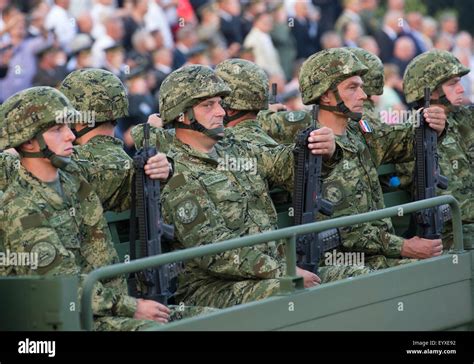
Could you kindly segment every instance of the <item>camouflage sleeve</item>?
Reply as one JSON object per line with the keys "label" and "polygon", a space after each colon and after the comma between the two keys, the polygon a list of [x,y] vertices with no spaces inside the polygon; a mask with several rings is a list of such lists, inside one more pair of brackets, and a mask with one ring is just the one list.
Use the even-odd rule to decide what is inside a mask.
{"label": "camouflage sleeve", "polygon": [[380,254],[392,258],[397,258],[401,257],[401,251],[404,240],[403,238],[387,232],[385,228],[380,225],[384,223],[383,221],[378,221],[374,222],[368,223],[343,228],[340,229],[343,246],[349,251],[356,251],[363,252],[368,255],[376,255]]}
{"label": "camouflage sleeve", "polygon": [[269,184],[269,188],[277,187],[281,187],[288,191],[293,191],[294,179],[293,177],[294,173],[294,158],[293,154],[294,144],[289,145],[280,145],[273,147],[269,147],[263,146],[257,150],[258,149],[250,149],[250,153],[257,153],[258,155],[257,159],[258,165],[257,164],[258,173],[265,177]]}
{"label": "camouflage sleeve", "polygon": [[[204,188],[198,180],[191,176],[179,173],[175,175],[168,183],[162,192],[163,216],[165,221],[175,226],[175,237],[184,248],[194,247],[226,240],[248,234],[245,225],[246,210],[243,206],[243,197],[240,193],[236,192],[227,177],[219,178],[219,176],[205,179]],[[218,277],[246,279],[276,278],[282,275],[281,264],[278,260],[264,253],[257,247],[245,247],[224,252],[216,255],[197,258],[193,261],[202,269]]]}
{"label": "camouflage sleeve", "polygon": [[474,130],[473,125],[474,107],[470,106],[472,107],[467,108],[463,108],[458,119],[459,129],[461,137],[461,140],[464,146],[465,151],[470,161],[471,169],[474,168]]}
{"label": "camouflage sleeve", "polygon": [[264,132],[265,132],[276,141],[280,144],[288,144],[293,143],[296,135],[299,131],[307,127],[311,124],[311,117],[310,113],[303,111],[286,111],[276,112],[268,110],[263,110],[258,113],[257,120]]}
{"label": "camouflage sleeve", "polygon": [[5,191],[10,183],[12,178],[16,174],[20,164],[20,160],[17,156],[10,154],[6,152],[0,152],[0,191]]}
{"label": "camouflage sleeve", "polygon": [[[172,145],[174,139],[175,131],[174,129],[169,129],[157,128],[150,125],[150,146],[156,146],[158,151],[165,154],[168,152],[170,145]],[[132,128],[131,133],[133,139],[137,150],[143,147],[143,137],[144,139],[143,130],[143,124],[139,124]]]}
{"label": "camouflage sleeve", "polygon": [[[54,229],[48,226],[27,228],[28,225],[32,225],[35,212],[21,208],[21,203],[18,199],[14,204],[8,204],[4,212],[3,220],[9,221],[4,227],[5,233],[4,250],[9,258],[9,264],[0,265],[0,275],[16,276],[23,275],[44,275],[48,276],[69,275],[77,275],[84,279],[85,275],[80,273],[80,268],[77,264],[75,255],[72,248],[67,248]],[[97,282],[93,298],[93,311],[95,315],[118,315],[132,317],[136,309],[136,299],[127,295],[125,282],[124,278],[115,278],[103,284]],[[18,258],[23,257],[20,265]]]}
{"label": "camouflage sleeve", "polygon": [[364,134],[365,139],[370,150],[376,166],[387,163],[395,163],[408,162],[414,160],[414,130],[413,123],[407,122],[408,123],[390,125],[383,123],[372,123],[373,132]]}
{"label": "camouflage sleeve", "polygon": [[[121,212],[130,208],[131,198],[130,192],[134,174],[132,159],[120,148],[109,148],[98,150],[90,150],[81,146],[76,148],[73,157],[82,171],[87,180],[96,192],[105,211]],[[96,153],[108,153],[101,157]]]}
{"label": "camouflage sleeve", "polygon": [[[92,300],[92,308],[94,316],[110,316],[133,317],[137,308],[137,302],[136,298],[129,296],[124,289],[123,283],[121,279],[113,279],[113,280],[104,284],[101,282],[97,282],[94,286],[94,290]],[[80,298],[82,294],[82,285],[81,283],[78,295]],[[81,275],[81,282],[85,279],[86,275]]]}

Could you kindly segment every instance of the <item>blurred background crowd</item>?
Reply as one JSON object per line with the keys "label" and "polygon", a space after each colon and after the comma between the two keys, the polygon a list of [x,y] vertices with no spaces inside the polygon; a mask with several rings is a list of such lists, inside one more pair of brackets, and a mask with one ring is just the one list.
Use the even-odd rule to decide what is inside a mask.
{"label": "blurred background crowd", "polygon": [[[20,0],[0,0],[0,103],[16,92],[35,85],[57,86],[69,72],[79,68],[95,67],[107,69],[122,79],[128,90],[130,104],[129,117],[119,122],[116,133],[128,146],[132,146],[127,131],[136,124],[146,122],[149,114],[158,112],[158,94],[161,83],[170,72],[186,64],[204,64],[212,67],[226,59],[236,57],[254,61],[268,73],[271,83],[277,83],[278,101],[285,104],[288,110],[304,109],[298,90],[298,72],[303,61],[312,54],[322,49],[342,46],[363,48],[379,56],[385,65],[385,83],[384,94],[376,99],[378,110],[403,110],[407,108],[402,91],[402,77],[407,64],[418,54],[434,48],[451,51],[466,67],[473,68],[474,62],[472,38],[474,13],[472,0],[417,1],[401,0],[266,0]],[[466,104],[474,101],[474,72],[462,78]]]}

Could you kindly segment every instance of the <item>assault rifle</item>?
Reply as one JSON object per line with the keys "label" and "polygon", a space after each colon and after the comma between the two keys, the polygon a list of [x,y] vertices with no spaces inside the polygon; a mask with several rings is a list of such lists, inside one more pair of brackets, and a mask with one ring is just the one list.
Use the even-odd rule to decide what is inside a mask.
{"label": "assault rifle", "polygon": [[[135,242],[136,238],[136,228],[137,224],[140,244],[140,257],[146,257],[162,254],[164,250],[163,240],[171,241],[174,236],[174,227],[163,223],[161,213],[160,190],[160,181],[149,178],[144,172],[144,168],[149,158],[157,153],[156,148],[149,148],[150,126],[147,122],[143,127],[144,133],[143,148],[138,151],[132,160],[135,170],[135,180],[132,189],[132,205],[130,231],[130,244],[131,258],[135,260],[136,250]],[[154,300],[167,305],[168,300],[173,294],[177,276],[180,271],[180,262],[147,269],[136,274],[137,296],[142,298]]]}
{"label": "assault rifle", "polygon": [[[294,221],[295,225],[311,223],[316,221],[316,217],[319,212],[329,217],[333,212],[333,207],[332,203],[322,198],[322,156],[312,154],[308,147],[308,138],[311,132],[316,129],[316,121],[318,108],[313,105],[313,114],[311,126],[299,132],[297,136],[294,152],[295,166],[295,178],[293,199],[294,213]],[[297,236],[297,250],[298,260],[297,265],[301,268],[313,272],[317,275],[318,263],[324,253],[338,247],[341,243],[340,235],[338,229],[332,229],[318,233],[313,233]]]}
{"label": "assault rifle", "polygon": [[[414,200],[422,200],[436,196],[436,187],[446,189],[448,185],[448,181],[446,177],[441,175],[438,162],[437,145],[437,132],[429,126],[424,117],[422,111],[419,116],[421,121],[415,131],[415,160],[416,162],[414,174]],[[419,228],[418,236],[428,239],[440,239],[443,226],[443,222],[450,220],[450,208],[446,205],[430,208],[416,212],[416,222]],[[428,86],[424,90],[424,109],[430,107],[430,90]]]}

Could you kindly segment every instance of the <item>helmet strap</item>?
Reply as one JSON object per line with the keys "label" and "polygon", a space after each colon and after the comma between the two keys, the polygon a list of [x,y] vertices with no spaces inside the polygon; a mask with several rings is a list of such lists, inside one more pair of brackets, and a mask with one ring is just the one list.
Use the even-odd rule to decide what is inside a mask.
{"label": "helmet strap", "polygon": [[346,106],[341,98],[337,88],[337,86],[333,86],[329,89],[334,93],[336,100],[337,104],[336,106],[324,105],[320,105],[320,109],[321,109],[333,112],[339,112],[345,115],[353,121],[358,122],[360,121],[362,117],[362,113],[353,112]]}
{"label": "helmet strap", "polygon": [[249,111],[238,111],[235,115],[231,116],[228,115],[227,111],[226,109],[226,114],[224,117],[224,125],[226,126],[231,122],[236,120],[249,113],[247,112]]}
{"label": "helmet strap", "polygon": [[19,154],[24,158],[46,158],[50,160],[52,165],[60,169],[65,169],[70,162],[72,158],[59,156],[50,150],[47,145],[45,141],[42,133],[38,133],[36,137],[40,147],[40,152],[27,152],[19,149]]}
{"label": "helmet strap", "polygon": [[437,99],[431,99],[430,103],[436,105],[442,105],[446,107],[448,111],[455,111],[460,108],[453,105],[452,104],[447,98],[441,86],[440,86],[436,89],[438,90],[439,98]]}
{"label": "helmet strap", "polygon": [[184,122],[179,122],[175,123],[175,127],[178,128],[192,130],[199,132],[217,141],[221,140],[223,138],[220,134],[224,133],[224,127],[220,127],[211,129],[208,129],[198,122],[195,118],[192,108],[191,108],[186,112],[189,120],[190,120],[190,125],[182,123]]}
{"label": "helmet strap", "polygon": [[91,131],[98,127],[98,124],[97,124],[92,127],[86,127],[78,131],[74,129],[72,131],[76,138],[76,140],[80,138]]}

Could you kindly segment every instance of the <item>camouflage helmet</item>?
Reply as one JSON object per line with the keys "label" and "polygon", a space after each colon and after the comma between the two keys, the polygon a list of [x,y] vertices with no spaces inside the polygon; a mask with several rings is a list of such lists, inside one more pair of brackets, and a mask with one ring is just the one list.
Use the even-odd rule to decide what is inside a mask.
{"label": "camouflage helmet", "polygon": [[411,103],[424,98],[424,88],[429,86],[431,93],[439,86],[446,81],[454,77],[461,77],[467,74],[470,70],[461,64],[459,60],[448,51],[438,50],[433,50],[424,53],[416,57],[408,64],[403,77],[403,88],[407,103]]}
{"label": "camouflage helmet", "polygon": [[159,106],[161,117],[164,123],[168,123],[173,121],[180,115],[196,104],[205,99],[219,96],[224,97],[230,94],[231,90],[220,77],[218,77],[212,69],[206,66],[200,65],[188,65],[180,68],[174,71],[165,78],[160,88],[159,95]]}
{"label": "camouflage helmet", "polygon": [[368,69],[367,73],[362,77],[364,83],[362,87],[363,91],[368,95],[383,95],[384,79],[384,67],[382,62],[379,57],[368,51],[364,49],[360,48],[347,47],[346,49],[355,55]]}
{"label": "camouflage helmet", "polygon": [[94,113],[94,121],[98,123],[115,120],[122,117],[128,116],[128,108],[129,104],[126,90],[120,79],[111,72],[101,69],[82,69],[71,72],[60,84],[59,89],[69,99],[76,109],[81,112],[90,111]]}
{"label": "camouflage helmet", "polygon": [[356,75],[363,76],[369,69],[352,53],[342,48],[332,48],[323,50],[314,54],[307,59],[303,64],[300,71],[299,80],[301,94],[305,105],[314,104],[325,92],[334,87],[339,83],[346,79]]}
{"label": "camouflage helmet", "polygon": [[230,59],[224,61],[217,65],[215,70],[217,75],[223,79],[232,90],[231,94],[223,99],[222,105],[226,108],[237,110],[263,110],[268,108],[268,86],[269,82],[268,77],[262,68],[252,62],[241,59]]}
{"label": "camouflage helmet", "polygon": [[28,141],[34,138],[40,133],[48,129],[58,123],[69,123],[79,117],[79,113],[74,108],[70,101],[59,91],[53,88],[44,86],[30,88],[19,92],[8,98],[0,107],[0,150],[11,148],[15,148]]}

